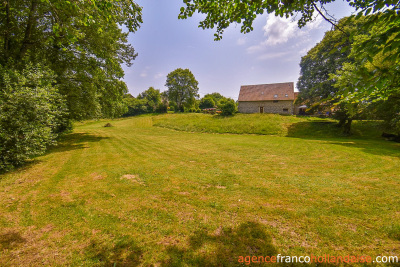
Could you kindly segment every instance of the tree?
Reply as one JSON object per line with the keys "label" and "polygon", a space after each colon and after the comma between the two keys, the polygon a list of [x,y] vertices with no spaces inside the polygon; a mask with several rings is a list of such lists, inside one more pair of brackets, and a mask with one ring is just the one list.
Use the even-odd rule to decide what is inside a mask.
{"label": "tree", "polygon": [[136,98],[132,96],[129,94],[127,94],[124,98],[124,102],[128,109],[123,115],[125,117],[138,115],[147,113],[149,112],[146,99],[142,99]]}
{"label": "tree", "polygon": [[354,60],[349,57],[351,49],[351,44],[346,38],[346,34],[352,35],[361,33],[363,24],[365,20],[362,18],[344,18],[338,24],[341,30],[337,29],[326,32],[322,41],[315,46],[301,59],[300,66],[300,76],[296,86],[300,92],[296,103],[304,103],[313,110],[332,108],[334,105],[337,110],[335,113],[337,119],[339,119],[339,126],[343,127],[344,133],[349,134],[351,127],[351,122],[358,112],[357,104],[351,104],[351,102],[346,102],[342,100],[339,88],[335,86],[336,80],[331,79],[331,75],[335,73],[342,68],[345,63],[353,62]]}
{"label": "tree", "polygon": [[22,71],[29,62],[49,67],[56,74],[55,81],[60,93],[66,97],[70,118],[79,120],[89,118],[106,116],[111,117],[119,116],[123,112],[122,97],[127,90],[126,85],[121,79],[124,74],[120,64],[125,63],[129,66],[136,57],[133,47],[127,43],[127,32],[123,32],[120,26],[124,25],[129,32],[135,31],[142,21],[140,7],[132,1],[124,0],[82,1],[49,0],[4,0],[0,8],[0,64]]}
{"label": "tree", "polygon": [[199,106],[200,109],[210,108],[214,108],[215,104],[215,102],[213,98],[209,96],[205,97],[207,96],[203,97],[200,101]]}
{"label": "tree", "polygon": [[168,99],[176,103],[179,110],[184,112],[184,107],[191,108],[195,104],[195,100],[199,97],[198,92],[198,83],[191,71],[188,69],[184,69],[178,68],[167,75],[166,86],[168,89]]}
{"label": "tree", "polygon": [[[385,120],[390,129],[396,132],[400,136],[400,116],[398,108],[400,104],[400,79],[399,75],[400,69],[400,59],[392,60],[387,60],[391,53],[399,53],[396,51],[390,51],[385,54],[381,50],[369,60],[364,60],[365,52],[359,52],[356,47],[360,44],[357,43],[352,45],[352,49],[349,57],[353,60],[344,64],[342,68],[331,75],[331,79],[335,81],[335,86],[341,98],[341,102],[353,103],[353,105],[371,105],[376,107],[376,117]],[[356,37],[356,42],[362,42],[366,35],[362,34]],[[367,34],[374,35],[376,29],[373,29]],[[392,38],[396,38],[394,33]]]}
{"label": "tree", "polygon": [[[330,79],[329,75],[342,68],[343,63],[351,61],[348,57],[350,53],[350,42],[343,42],[344,37],[342,32],[338,30],[332,30],[326,32],[322,40],[310,50],[301,58],[300,67],[300,76],[297,83],[297,87],[300,92],[298,98],[298,103],[303,103],[310,107],[325,101],[333,96],[335,96],[338,89],[334,87],[334,81]],[[341,27],[346,29],[347,32],[354,32],[357,28],[351,23],[346,23],[348,20],[342,20]]]}
{"label": "tree", "polygon": [[215,105],[217,105],[218,107],[219,102],[224,99],[227,99],[219,93],[217,92],[213,92],[215,93],[207,94],[205,95],[204,98],[209,97],[213,99],[215,103]]}
{"label": "tree", "polygon": [[391,130],[400,137],[400,111],[399,113],[400,107],[400,92],[399,94],[391,96],[386,100],[381,100],[375,103],[376,109],[377,118],[380,119],[384,120],[386,124],[386,127]]}
{"label": "tree", "polygon": [[[375,54],[371,56],[365,51],[360,51],[358,48],[365,43],[365,39],[379,39],[378,35],[387,24],[378,22],[377,24],[366,32],[358,34],[354,36],[354,42],[351,46],[351,52],[349,56],[352,60],[342,67],[344,68],[331,77],[337,81],[337,86],[345,89],[341,91],[345,99],[351,101],[363,101],[367,100],[372,101],[379,99],[384,100],[391,96],[400,94],[400,79],[399,75],[400,69],[400,58],[396,58],[400,52],[398,47],[391,50],[377,50]],[[393,33],[389,38],[389,42],[400,37],[400,33]],[[371,18],[367,18],[367,23],[371,20]],[[376,17],[380,18],[381,14]]]}
{"label": "tree", "polygon": [[159,89],[154,89],[153,87],[149,87],[149,89],[143,92],[138,95],[138,99],[145,99],[148,112],[156,112],[156,111],[161,104],[161,94]]}

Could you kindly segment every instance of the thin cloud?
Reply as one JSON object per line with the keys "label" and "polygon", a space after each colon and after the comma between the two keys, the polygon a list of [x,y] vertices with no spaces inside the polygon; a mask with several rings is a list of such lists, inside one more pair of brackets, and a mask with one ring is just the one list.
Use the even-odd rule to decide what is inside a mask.
{"label": "thin cloud", "polygon": [[260,60],[266,60],[271,59],[282,58],[288,55],[290,53],[288,52],[280,52],[276,53],[269,53],[263,54],[257,58]]}
{"label": "thin cloud", "polygon": [[239,38],[236,43],[237,43],[237,45],[241,46],[245,44],[246,44],[246,39],[244,38]]}
{"label": "thin cloud", "polygon": [[154,79],[159,79],[164,77],[166,75],[160,72],[158,73],[155,75],[154,74]]}
{"label": "thin cloud", "polygon": [[140,77],[145,78],[148,76],[148,70],[152,69],[149,67],[151,66],[146,66],[142,72],[140,73]]}

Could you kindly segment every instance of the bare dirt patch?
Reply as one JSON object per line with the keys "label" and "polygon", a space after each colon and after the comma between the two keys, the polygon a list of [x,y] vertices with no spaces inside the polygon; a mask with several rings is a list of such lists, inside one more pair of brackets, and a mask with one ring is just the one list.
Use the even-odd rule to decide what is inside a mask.
{"label": "bare dirt patch", "polygon": [[108,176],[97,173],[93,173],[89,175],[91,176],[90,177],[94,180],[101,180],[107,177]]}
{"label": "bare dirt patch", "polygon": [[145,184],[140,178],[138,174],[132,175],[134,174],[128,174],[121,176],[121,180],[125,179],[137,184],[144,186],[145,186]]}

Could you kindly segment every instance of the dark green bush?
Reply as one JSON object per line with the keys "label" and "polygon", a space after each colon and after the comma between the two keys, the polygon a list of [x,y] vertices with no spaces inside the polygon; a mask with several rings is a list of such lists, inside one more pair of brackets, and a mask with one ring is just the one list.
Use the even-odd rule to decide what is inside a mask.
{"label": "dark green bush", "polygon": [[215,102],[211,96],[207,96],[209,97],[205,97],[200,100],[199,107],[201,109],[209,108],[213,108],[215,106]]}
{"label": "dark green bush", "polygon": [[58,91],[53,85],[54,81],[54,74],[49,70],[43,69],[39,66],[28,65],[22,72],[0,66],[0,171],[6,171],[23,163],[30,158],[44,152],[49,145],[54,144],[57,137],[60,132],[64,131],[70,127],[70,123],[67,117],[67,109],[65,101]]}
{"label": "dark green bush", "polygon": [[220,108],[222,112],[221,115],[226,115],[224,116],[231,115],[232,115],[237,112],[237,107],[235,101],[232,99],[229,98],[222,101],[221,102],[219,108]]}

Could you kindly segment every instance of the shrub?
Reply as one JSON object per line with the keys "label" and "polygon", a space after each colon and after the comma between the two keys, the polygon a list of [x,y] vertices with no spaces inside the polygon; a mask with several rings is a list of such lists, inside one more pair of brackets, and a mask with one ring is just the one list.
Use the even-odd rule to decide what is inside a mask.
{"label": "shrub", "polygon": [[159,104],[156,110],[157,113],[167,113],[168,109],[168,108],[167,104],[163,103],[162,103],[160,104]]}
{"label": "shrub", "polygon": [[48,145],[54,144],[58,133],[69,128],[70,123],[67,117],[67,111],[66,102],[53,85],[54,81],[54,74],[49,70],[43,69],[39,66],[29,65],[21,72],[1,66],[0,68],[0,171],[6,171],[25,162],[28,159],[44,152]]}
{"label": "shrub", "polygon": [[232,99],[228,98],[220,103],[221,114],[226,116],[227,115],[232,115],[237,112],[237,107],[235,101]]}

